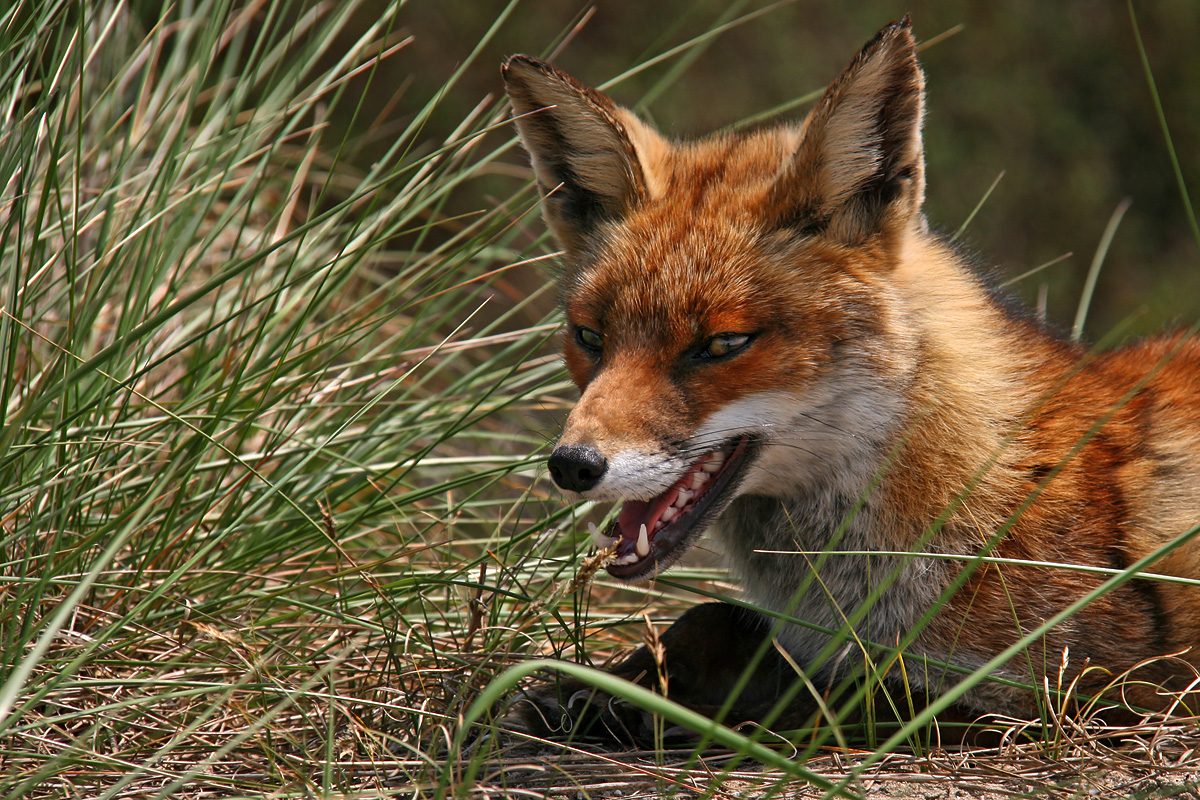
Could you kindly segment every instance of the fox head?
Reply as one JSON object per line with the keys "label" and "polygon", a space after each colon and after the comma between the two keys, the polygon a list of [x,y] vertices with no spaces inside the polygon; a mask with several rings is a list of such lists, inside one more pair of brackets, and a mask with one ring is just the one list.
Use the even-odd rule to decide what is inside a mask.
{"label": "fox head", "polygon": [[563,490],[591,499],[625,502],[606,541],[618,544],[609,571],[617,578],[643,581],[670,565],[741,494],[796,496],[814,483],[866,479],[877,463],[860,464],[894,434],[912,357],[889,276],[915,234],[923,232],[922,78],[907,18],[882,30],[830,86],[803,123],[688,142],[671,142],[611,99],[540,60],[518,54],[503,64],[503,75],[521,140],[530,154],[548,226],[565,252],[561,285],[566,365],[582,393],[548,462],[552,478]]}

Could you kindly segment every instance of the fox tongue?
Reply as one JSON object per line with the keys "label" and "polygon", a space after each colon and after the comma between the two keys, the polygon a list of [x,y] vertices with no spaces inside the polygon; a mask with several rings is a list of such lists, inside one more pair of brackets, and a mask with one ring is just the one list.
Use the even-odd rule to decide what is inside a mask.
{"label": "fox tongue", "polygon": [[[637,542],[641,526],[645,525],[651,539],[655,531],[655,526],[666,509],[675,502],[678,496],[678,484],[659,495],[647,501],[631,500],[625,501],[617,521],[617,526],[623,541],[629,542],[631,546]],[[627,548],[622,547],[622,552]]]}
{"label": "fox tongue", "polygon": [[653,528],[653,523],[657,517],[661,515],[661,508],[657,509],[658,513],[653,513],[655,505],[660,507],[664,494],[647,501],[629,500],[624,503],[618,518],[618,528],[622,539],[631,542],[636,542],[638,538],[641,524],[645,524],[648,531]]}
{"label": "fox tongue", "polygon": [[[622,541],[629,542],[630,547],[636,545],[638,534],[644,524],[651,540],[654,536],[654,525],[671,504],[680,496],[675,486],[654,498],[647,500],[625,500],[625,504],[620,509],[620,514],[617,518],[617,525]],[[621,547],[623,552],[627,548]]]}
{"label": "fox tongue", "polygon": [[720,471],[725,461],[725,454],[720,451],[714,451],[696,460],[678,481],[661,494],[645,501],[628,499],[623,505],[617,521],[617,529],[621,538],[620,553],[625,554],[635,549],[639,539],[641,527],[645,526],[650,540],[659,528],[658,523],[668,509],[678,503],[683,491],[689,502],[680,505],[674,516],[678,516],[707,490],[707,478],[703,481],[695,477],[699,473],[707,473],[706,478]]}
{"label": "fox tongue", "polygon": [[[648,500],[629,500],[624,503],[616,521],[617,545],[618,558],[646,558],[653,552],[658,552],[658,546],[649,547],[657,534],[688,514],[696,503],[707,491],[711,481],[723,472],[729,454],[722,450],[714,450],[695,460],[682,476],[662,493]],[[658,553],[659,558],[671,551],[694,522],[694,519],[668,536],[664,551]],[[734,450],[734,454],[743,452],[746,439],[742,438]],[[625,564],[637,562],[617,561]],[[670,517],[663,518],[670,511]]]}
{"label": "fox tongue", "polygon": [[710,493],[720,494],[728,489],[732,473],[735,477],[751,444],[750,436],[742,436],[725,446],[708,452],[696,459],[675,482],[658,495],[645,500],[626,500],[607,534],[593,530],[598,548],[616,550],[607,565],[609,573],[620,580],[636,582],[665,568],[679,558],[702,532],[705,512],[715,507]]}

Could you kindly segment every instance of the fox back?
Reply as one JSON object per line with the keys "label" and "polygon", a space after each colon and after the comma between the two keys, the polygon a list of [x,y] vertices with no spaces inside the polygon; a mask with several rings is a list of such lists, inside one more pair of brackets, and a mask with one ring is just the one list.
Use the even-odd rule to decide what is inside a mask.
{"label": "fox back", "polygon": [[[1140,559],[1155,557],[1144,570],[1193,582],[1135,578],[1111,588],[993,671],[1011,682],[982,682],[963,698],[969,709],[1025,715],[1035,711],[1034,694],[1011,684],[1078,679],[1080,691],[1099,692],[1116,676],[1140,666],[1125,699],[1146,708],[1166,704],[1156,686],[1179,692],[1190,684],[1200,663],[1200,548],[1193,536],[1200,521],[1200,341],[1178,333],[1098,355],[1058,338],[996,298],[952,245],[931,231],[922,213],[924,83],[907,19],[884,29],[866,45],[801,123],[686,142],[670,141],[603,94],[538,60],[516,55],[503,68],[518,130],[531,159],[548,225],[564,251],[561,281],[566,366],[582,393],[548,462],[554,482],[575,497],[624,503],[614,524],[597,538],[616,552],[607,570],[622,581],[647,581],[672,564],[707,530],[721,542],[731,569],[757,605],[804,621],[776,631],[782,644],[811,675],[831,678],[863,664],[847,642],[897,646],[934,664],[976,669]],[[907,679],[938,692],[958,677],[909,666]]]}

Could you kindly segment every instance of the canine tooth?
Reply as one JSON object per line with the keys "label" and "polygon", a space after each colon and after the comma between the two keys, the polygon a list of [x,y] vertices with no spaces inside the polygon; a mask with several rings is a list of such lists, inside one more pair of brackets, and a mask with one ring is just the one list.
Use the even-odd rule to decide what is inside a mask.
{"label": "canine tooth", "polygon": [[692,491],[682,488],[678,488],[678,495],[673,505],[683,509],[695,494]]}
{"label": "canine tooth", "polygon": [[650,550],[647,526],[643,523],[640,527],[635,549],[638,556],[643,557],[649,555]]}
{"label": "canine tooth", "polygon": [[649,538],[647,526],[644,523],[640,525],[638,537],[635,544],[635,552],[640,557],[644,557],[649,554]]}
{"label": "canine tooth", "polygon": [[673,519],[678,515],[679,511],[675,506],[668,506],[662,513],[659,520],[664,523],[670,522]]}
{"label": "canine tooth", "polygon": [[589,522],[588,527],[591,537],[596,547],[602,550],[610,546],[617,541],[617,537],[611,537],[601,532],[594,523]]}
{"label": "canine tooth", "polygon": [[693,472],[691,482],[693,491],[700,489],[710,478],[709,474],[703,471],[698,471],[694,473]]}
{"label": "canine tooth", "polygon": [[723,452],[714,452],[702,463],[701,468],[704,472],[711,473],[719,472],[723,465],[726,457]]}

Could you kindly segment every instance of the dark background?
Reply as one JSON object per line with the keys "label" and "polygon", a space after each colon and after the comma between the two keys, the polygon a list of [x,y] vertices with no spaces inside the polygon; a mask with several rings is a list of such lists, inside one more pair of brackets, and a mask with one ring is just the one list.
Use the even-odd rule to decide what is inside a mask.
{"label": "dark background", "polygon": [[[1192,236],[1146,80],[1125,2],[966,2],[962,0],[871,0],[853,3],[804,1],[782,4],[680,0],[602,2],[554,61],[585,82],[596,85],[715,26],[719,21],[771,9],[692,52],[664,62],[621,82],[609,92],[675,137],[703,134],[803,96],[833,79],[878,28],[909,11],[919,41],[941,38],[921,53],[927,79],[928,216],[937,228],[956,231],[1002,170],[1006,175],[967,229],[964,240],[1001,281],[1070,252],[1073,256],[1010,289],[1033,304],[1044,284],[1050,321],[1069,328],[1089,264],[1109,218],[1124,197],[1133,199],[1101,273],[1086,332],[1094,340],[1125,319],[1135,334],[1170,324],[1190,325],[1200,317],[1200,251]],[[416,40],[386,64],[375,83],[373,103],[394,103],[395,115],[412,114],[461,65],[506,6],[502,3],[412,0],[395,22]],[[1133,4],[1188,186],[1200,187],[1200,1],[1157,0]],[[504,56],[520,51],[542,56],[590,5],[552,0],[523,0],[445,98],[427,128],[431,139],[443,138],[487,93],[500,93],[498,66]],[[806,104],[784,114],[798,118],[809,108]],[[464,209],[481,198],[458,197]],[[508,159],[520,165],[523,156],[514,149]]]}

